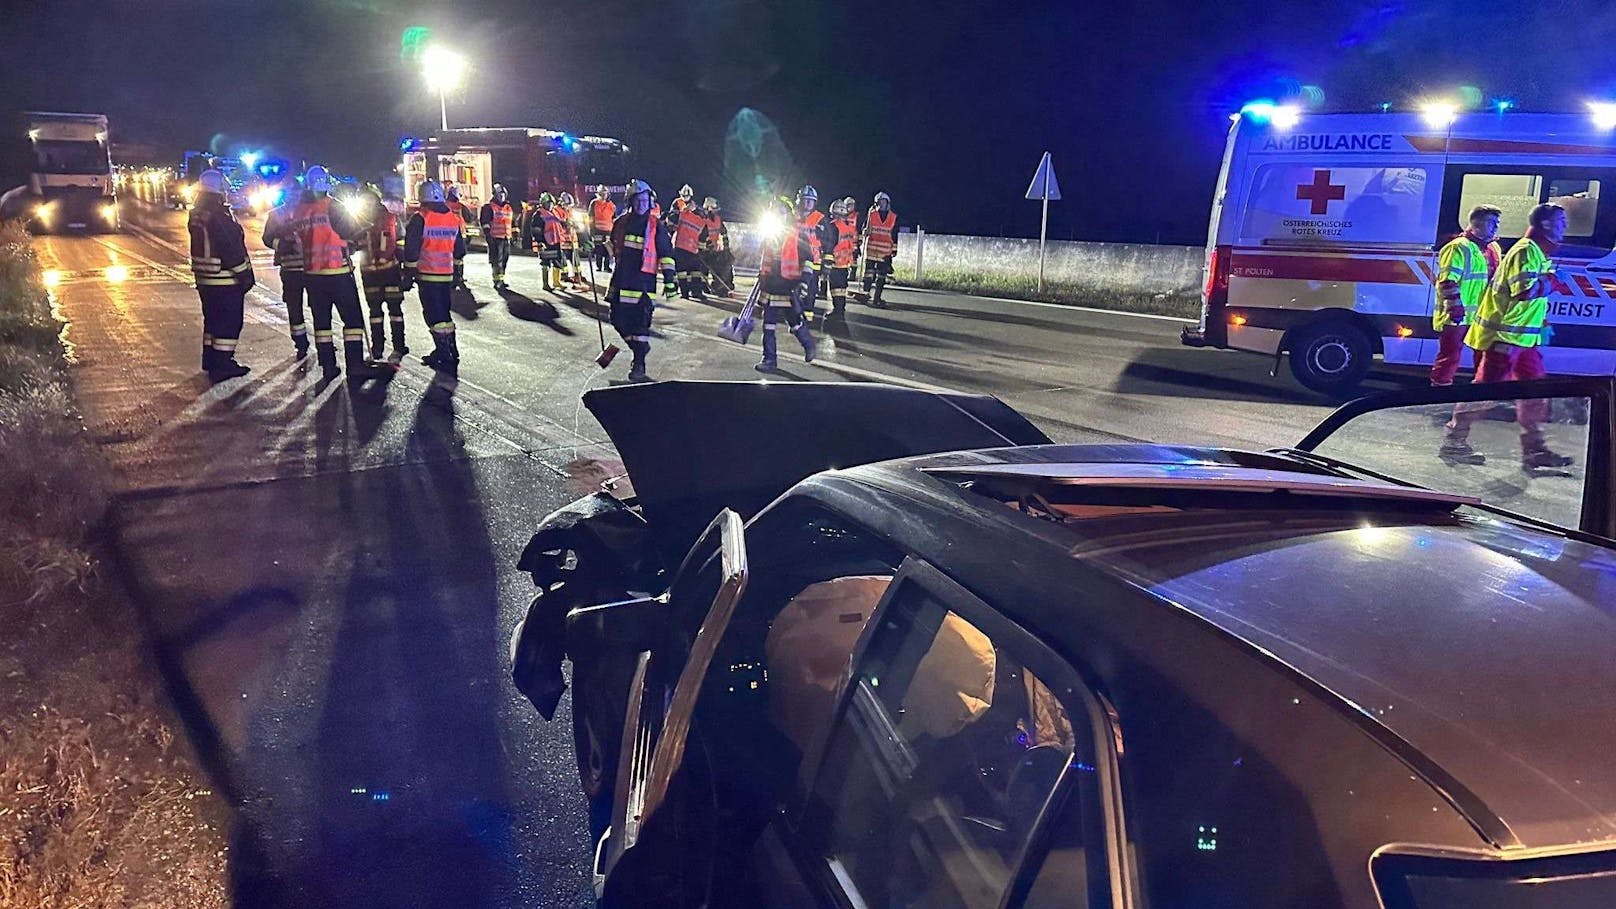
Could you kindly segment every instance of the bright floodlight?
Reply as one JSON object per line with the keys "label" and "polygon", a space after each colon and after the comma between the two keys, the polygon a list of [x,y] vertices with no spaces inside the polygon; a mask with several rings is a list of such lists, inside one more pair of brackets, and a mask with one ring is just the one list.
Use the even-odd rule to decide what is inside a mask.
{"label": "bright floodlight", "polygon": [[1588,107],[1594,123],[1599,129],[1616,129],[1616,103],[1608,102],[1589,102]]}
{"label": "bright floodlight", "polygon": [[770,211],[764,213],[758,220],[757,228],[760,235],[763,239],[771,241],[778,239],[785,231],[785,222],[776,212]]}
{"label": "bright floodlight", "polygon": [[1294,127],[1299,121],[1301,114],[1299,107],[1292,105],[1281,105],[1274,107],[1270,115],[1270,122],[1276,129],[1285,130]]}
{"label": "bright floodlight", "polygon": [[445,47],[434,45],[425,50],[421,57],[423,73],[429,85],[435,90],[443,92],[456,88],[460,84],[466,68],[466,59],[461,55]]}
{"label": "bright floodlight", "polygon": [[1435,129],[1442,129],[1451,125],[1457,118],[1459,111],[1457,106],[1451,102],[1441,101],[1433,101],[1422,104],[1420,109],[1422,117],[1427,125]]}
{"label": "bright floodlight", "polygon": [[260,158],[259,154],[255,152],[245,152],[240,157],[242,164],[249,168],[253,168],[258,162]]}

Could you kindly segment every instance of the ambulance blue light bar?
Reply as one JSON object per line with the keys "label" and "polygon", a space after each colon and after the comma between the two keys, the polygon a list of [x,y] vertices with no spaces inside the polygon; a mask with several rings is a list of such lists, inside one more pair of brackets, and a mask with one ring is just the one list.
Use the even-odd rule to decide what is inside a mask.
{"label": "ambulance blue light bar", "polygon": [[1616,102],[1599,101],[1588,103],[1588,109],[1596,127],[1607,130],[1616,129]]}
{"label": "ambulance blue light bar", "polygon": [[1267,99],[1259,99],[1246,103],[1239,112],[1255,123],[1271,125],[1278,129],[1289,129],[1298,123],[1301,115],[1299,107],[1289,104],[1279,104]]}

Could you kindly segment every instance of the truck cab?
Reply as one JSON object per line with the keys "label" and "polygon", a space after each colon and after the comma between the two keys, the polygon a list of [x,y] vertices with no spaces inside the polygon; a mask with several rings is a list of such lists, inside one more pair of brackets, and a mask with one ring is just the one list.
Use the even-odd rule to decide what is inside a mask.
{"label": "truck cab", "polygon": [[49,112],[26,113],[27,135],[34,156],[28,191],[32,201],[28,214],[31,227],[37,231],[85,230],[95,232],[119,230],[121,222],[115,191],[116,182],[109,150],[108,122],[105,115]]}

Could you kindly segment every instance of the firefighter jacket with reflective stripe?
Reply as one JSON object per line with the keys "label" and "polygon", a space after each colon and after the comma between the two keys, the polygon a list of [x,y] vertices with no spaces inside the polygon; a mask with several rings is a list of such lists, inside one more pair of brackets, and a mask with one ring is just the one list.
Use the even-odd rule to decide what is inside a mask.
{"label": "firefighter jacket with reflective stripe", "polygon": [[701,236],[707,225],[707,217],[693,206],[687,206],[678,212],[674,234],[674,244],[676,249],[690,253],[699,252]]}
{"label": "firefighter jacket with reflective stripe", "polygon": [[718,211],[711,211],[706,216],[706,225],[701,244],[702,251],[719,252],[725,251],[728,246],[728,238],[727,227]]}
{"label": "firefighter jacket with reflective stripe", "polygon": [[1452,322],[1450,311],[1454,305],[1462,305],[1467,319],[1475,314],[1494,270],[1502,257],[1497,243],[1489,243],[1485,250],[1467,235],[1461,235],[1444,246],[1438,255],[1438,298],[1432,314],[1433,328],[1439,332]]}
{"label": "firefighter jacket with reflective stripe", "polygon": [[884,260],[891,257],[896,251],[896,228],[897,220],[895,212],[890,210],[883,215],[878,209],[873,207],[867,212],[865,231],[865,258],[872,260]]}
{"label": "firefighter jacket with reflective stripe", "polygon": [[1542,332],[1547,319],[1549,289],[1552,284],[1554,267],[1537,243],[1527,237],[1516,243],[1502,259],[1494,276],[1482,298],[1477,313],[1465,338],[1465,343],[1475,350],[1486,351],[1497,341],[1524,347],[1536,347],[1542,342]]}
{"label": "firefighter jacket with reflective stripe", "polygon": [[674,280],[674,264],[672,239],[665,225],[653,217],[631,211],[618,217],[614,223],[611,235],[611,242],[617,262],[610,279],[610,287],[618,290],[649,293],[656,290],[656,273],[661,270],[665,284],[672,284]]}
{"label": "firefighter jacket with reflective stripe", "polygon": [[403,266],[422,281],[453,282],[455,263],[464,258],[466,248],[462,222],[458,214],[450,210],[444,203],[423,203],[419,212],[411,218],[406,228]]}
{"label": "firefighter jacket with reflective stripe", "polygon": [[572,208],[558,204],[553,208],[553,213],[559,224],[560,246],[564,249],[575,249],[577,245],[577,234],[575,225],[572,219]]}
{"label": "firefighter jacket with reflective stripe", "polygon": [[816,209],[799,218],[797,231],[808,244],[809,253],[804,262],[805,266],[811,269],[816,268],[825,260],[824,264],[828,264],[829,250],[833,241],[827,242],[825,231],[827,226],[824,214]]}
{"label": "firefighter jacket with reflective stripe", "polygon": [[296,217],[300,244],[303,254],[305,273],[312,275],[348,274],[352,272],[352,264],[349,252],[349,239],[357,237],[362,229],[340,204],[327,195],[315,194],[312,199],[299,203]]}
{"label": "firefighter jacket with reflective stripe", "polygon": [[397,217],[378,203],[375,207],[380,210],[373,213],[377,219],[365,233],[363,239],[363,248],[365,252],[365,260],[362,268],[366,271],[379,271],[389,269],[399,264],[400,240]]}
{"label": "firefighter jacket with reflective stripe", "polygon": [[788,280],[796,280],[802,277],[806,266],[812,262],[811,256],[812,248],[806,232],[799,230],[793,235],[787,235],[778,241],[764,240],[760,250],[760,277],[778,276]]}
{"label": "firefighter jacket with reflective stripe", "polygon": [[273,250],[274,255],[273,262],[284,271],[302,271],[303,259],[295,226],[297,201],[289,201],[271,210],[265,219],[261,241]]}
{"label": "firefighter jacket with reflective stripe", "polygon": [[512,226],[514,219],[514,208],[508,203],[489,202],[482,207],[478,218],[486,237],[498,239],[509,239],[512,235]]}
{"label": "firefighter jacket with reflective stripe", "polygon": [[234,286],[252,278],[251,262],[245,246],[243,230],[221,197],[216,194],[198,194],[198,201],[190,211],[187,224],[190,246],[190,262],[197,286]]}
{"label": "firefighter jacket with reflective stripe", "polygon": [[608,199],[596,198],[591,202],[590,211],[593,230],[607,234],[611,231],[615,217],[615,205]]}
{"label": "firefighter jacket with reflective stripe", "polygon": [[839,268],[847,268],[852,266],[856,257],[858,240],[858,231],[856,214],[850,213],[844,217],[832,219],[832,226],[836,233],[832,254],[833,266]]}
{"label": "firefighter jacket with reflective stripe", "polygon": [[562,245],[567,227],[565,213],[558,207],[540,207],[538,212],[542,222],[542,237],[545,245],[558,247]]}

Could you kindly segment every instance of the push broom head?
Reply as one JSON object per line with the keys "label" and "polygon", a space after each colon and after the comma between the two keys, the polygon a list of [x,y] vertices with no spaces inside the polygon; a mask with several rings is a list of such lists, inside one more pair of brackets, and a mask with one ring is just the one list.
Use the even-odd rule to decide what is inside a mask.
{"label": "push broom head", "polygon": [[607,368],[613,361],[621,350],[614,344],[607,344],[601,351],[595,360],[596,364],[603,369]]}

